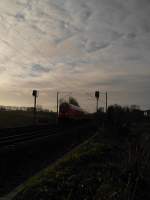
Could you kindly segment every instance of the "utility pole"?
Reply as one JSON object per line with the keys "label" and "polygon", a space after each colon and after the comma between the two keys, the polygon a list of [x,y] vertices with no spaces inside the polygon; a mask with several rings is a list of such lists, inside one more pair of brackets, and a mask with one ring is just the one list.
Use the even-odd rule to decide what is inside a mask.
{"label": "utility pole", "polygon": [[34,108],[33,112],[34,122],[36,125],[36,119],[37,111],[36,106],[38,94],[38,91],[37,90],[33,90],[32,95],[34,98]]}
{"label": "utility pole", "polygon": [[59,112],[59,92],[57,92],[57,118],[58,120]]}
{"label": "utility pole", "polygon": [[98,113],[98,109],[99,105],[98,105],[100,93],[99,91],[95,91],[96,103],[96,110]]}
{"label": "utility pole", "polygon": [[107,114],[108,102],[108,95],[106,91],[106,112]]}

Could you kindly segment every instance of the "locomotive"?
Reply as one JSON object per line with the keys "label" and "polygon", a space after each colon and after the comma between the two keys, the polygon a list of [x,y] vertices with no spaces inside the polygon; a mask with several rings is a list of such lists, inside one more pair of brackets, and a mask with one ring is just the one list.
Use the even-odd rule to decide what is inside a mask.
{"label": "locomotive", "polygon": [[59,107],[59,121],[73,120],[77,121],[78,120],[88,119],[87,118],[88,113],[78,106],[76,106],[72,104],[65,102],[63,103],[61,103]]}

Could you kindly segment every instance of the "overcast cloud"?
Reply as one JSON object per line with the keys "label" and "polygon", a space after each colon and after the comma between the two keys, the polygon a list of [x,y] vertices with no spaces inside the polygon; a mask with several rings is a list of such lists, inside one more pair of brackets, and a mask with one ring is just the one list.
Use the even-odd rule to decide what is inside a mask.
{"label": "overcast cloud", "polygon": [[[92,0],[0,0],[0,62],[0,88],[2,96],[0,99],[0,104],[15,104],[15,99],[18,104],[29,104],[28,96],[33,87],[45,91],[55,91],[76,91],[80,89],[84,91],[92,91],[98,88],[103,91],[107,90],[110,94],[110,103],[133,104],[139,104],[143,107],[150,108],[149,97],[150,99],[150,43],[150,0]],[[40,103],[48,106],[48,96],[43,91],[43,99],[47,99]],[[3,101],[12,94],[13,101]],[[18,100],[23,93],[24,100]]]}

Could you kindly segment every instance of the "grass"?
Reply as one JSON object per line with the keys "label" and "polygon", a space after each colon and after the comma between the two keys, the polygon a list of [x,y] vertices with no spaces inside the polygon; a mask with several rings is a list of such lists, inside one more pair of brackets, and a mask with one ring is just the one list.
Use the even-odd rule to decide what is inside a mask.
{"label": "grass", "polygon": [[149,176],[150,172],[150,159],[149,148],[150,136],[149,138],[150,125],[141,123],[129,131],[126,135],[116,134],[109,130],[98,131],[97,135],[89,140],[69,154],[57,162],[41,172],[27,181],[23,188],[13,200],[48,200],[46,199],[55,200],[115,200],[133,200],[150,199],[149,189],[150,187],[150,180]]}
{"label": "grass", "polygon": [[102,142],[102,138],[100,134],[99,134],[93,138],[77,149],[57,162],[55,165],[49,167],[36,176],[31,178],[25,185],[23,189],[15,198],[15,200],[24,200],[29,199],[36,200],[40,199],[45,200],[49,199],[56,200],[77,200],[84,199],[89,200],[93,199],[97,200],[99,199],[103,200],[107,199],[116,198],[124,188],[123,180],[121,179],[122,173],[122,163],[120,159],[121,155],[121,148],[119,154],[117,153],[119,148],[114,144],[105,141],[105,137]]}

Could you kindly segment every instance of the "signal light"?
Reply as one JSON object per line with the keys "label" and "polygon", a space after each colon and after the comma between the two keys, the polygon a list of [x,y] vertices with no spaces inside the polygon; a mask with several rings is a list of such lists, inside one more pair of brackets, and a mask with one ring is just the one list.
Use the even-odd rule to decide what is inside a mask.
{"label": "signal light", "polygon": [[99,91],[95,91],[95,96],[98,100],[100,95]]}
{"label": "signal light", "polygon": [[32,95],[32,96],[37,97],[38,97],[38,91],[37,90],[33,90]]}

